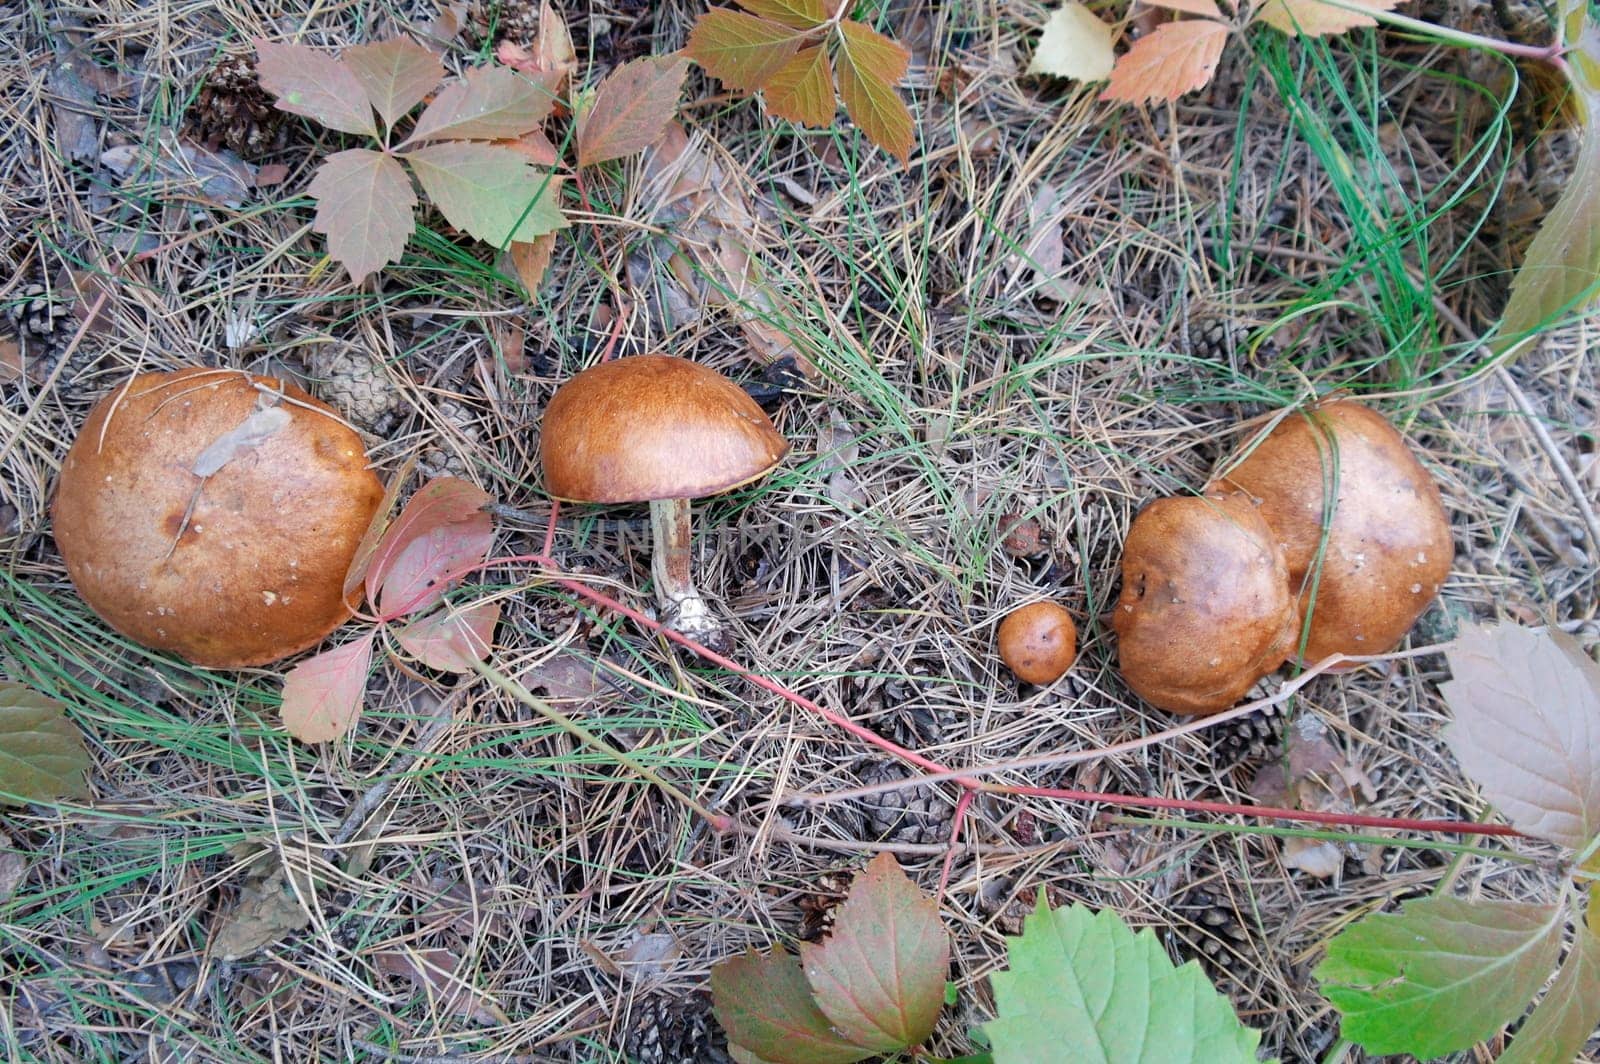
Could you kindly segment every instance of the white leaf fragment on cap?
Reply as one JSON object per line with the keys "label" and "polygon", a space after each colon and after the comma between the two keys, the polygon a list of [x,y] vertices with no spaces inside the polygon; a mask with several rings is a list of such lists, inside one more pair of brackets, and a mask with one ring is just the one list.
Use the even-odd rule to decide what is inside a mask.
{"label": "white leaf fragment on cap", "polygon": [[234,428],[223,434],[201,452],[194,461],[191,472],[203,478],[212,476],[242,451],[252,450],[291,423],[291,414],[280,405],[270,405],[256,410]]}

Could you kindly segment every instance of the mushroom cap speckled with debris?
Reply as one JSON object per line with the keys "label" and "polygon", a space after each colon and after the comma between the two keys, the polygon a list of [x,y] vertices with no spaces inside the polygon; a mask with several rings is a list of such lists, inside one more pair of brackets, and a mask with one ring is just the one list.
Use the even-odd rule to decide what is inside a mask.
{"label": "mushroom cap speckled with debris", "polygon": [[87,603],[114,628],[144,645],[178,654],[196,664],[215,668],[262,665],[315,645],[354,612],[341,595],[346,569],[384,493],[360,439],[332,410],[289,382],[230,370],[193,368],[136,376],[95,405],[63,463],[52,508],[55,539],[74,584]]}
{"label": "mushroom cap speckled with debris", "polygon": [[1039,601],[1020,607],[1007,615],[997,628],[997,647],[1003,661],[1019,679],[1029,684],[1043,685],[1052,683],[1066,673],[1076,658],[1076,627],[1071,615],[1055,602]]}
{"label": "mushroom cap speckled with debris", "polygon": [[567,502],[618,503],[697,498],[728,491],[762,478],[783,459],[790,447],[757,404],[741,388],[711,368],[677,357],[649,353],[601,363],[581,372],[556,390],[542,420],[540,451],[548,493]]}

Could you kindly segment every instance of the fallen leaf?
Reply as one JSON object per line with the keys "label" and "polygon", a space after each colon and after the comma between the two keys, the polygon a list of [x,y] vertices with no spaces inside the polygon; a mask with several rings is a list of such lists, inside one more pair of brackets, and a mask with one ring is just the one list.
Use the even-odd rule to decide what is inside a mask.
{"label": "fallen leaf", "polygon": [[0,830],[0,905],[10,899],[27,874],[28,865],[25,856],[15,848],[12,839]]}
{"label": "fallen leaf", "polygon": [[764,97],[769,112],[781,118],[802,124],[821,127],[832,121],[837,109],[833,71],[825,46],[818,45],[803,49],[776,71],[766,86]]}
{"label": "fallen leaf", "polygon": [[360,716],[376,631],[369,631],[359,638],[304,660],[292,668],[285,677],[282,698],[281,715],[286,732],[303,742],[315,744],[340,738],[353,728]]}
{"label": "fallen leaf", "polygon": [[615,693],[599,663],[575,653],[561,651],[517,675],[518,681],[531,691],[553,701],[571,701],[587,703],[602,695]]}
{"label": "fallen leaf", "polygon": [[445,78],[445,70],[436,54],[404,38],[394,38],[389,40],[345,48],[341,58],[365,89],[372,104],[387,125],[391,126],[425,98]]}
{"label": "fallen leaf", "polygon": [[[1362,803],[1372,801],[1377,795],[1365,773],[1348,761],[1331,742],[1326,725],[1313,713],[1298,713],[1285,735],[1285,757],[1270,761],[1259,768],[1249,787],[1253,798],[1263,805],[1327,812],[1354,813]],[[1330,841],[1292,837],[1283,841],[1283,861],[1286,866],[1326,880],[1342,872],[1346,857],[1357,858],[1372,856],[1370,848]]]}
{"label": "fallen leaf", "polygon": [[243,452],[250,452],[288,426],[292,419],[291,413],[277,402],[278,396],[258,392],[257,407],[237,425],[217,436],[192,462],[190,472],[203,479],[214,475]]}
{"label": "fallen leaf", "polygon": [[1600,669],[1570,636],[1555,630],[1536,631],[1513,623],[1500,623],[1492,627],[1467,627],[1445,652],[1453,678],[1439,687],[1455,718],[1444,737],[1467,776],[1483,788],[1485,796],[1519,831],[1580,851],[1600,834]]}
{"label": "fallen leaf", "polygon": [[368,599],[382,611],[401,609],[408,613],[420,612],[441,601],[445,593],[461,581],[460,570],[485,559],[494,536],[493,520],[484,508],[492,499],[473,483],[452,476],[432,479],[411,498],[381,540],[369,566],[367,577]]}
{"label": "fallen leaf", "polygon": [[412,458],[406,461],[400,469],[390,479],[383,498],[370,519],[369,524],[355,550],[344,578],[341,597],[354,608],[360,604],[350,602],[352,596],[364,583],[371,564],[380,542],[390,523],[399,494],[415,468],[416,460]]}
{"label": "fallen leaf", "polygon": [[1031,287],[1038,295],[1060,303],[1067,303],[1086,296],[1105,296],[1102,291],[1083,286],[1066,277],[1063,265],[1065,253],[1063,226],[1066,196],[1055,186],[1047,182],[1040,182],[1029,202],[1027,213],[1028,230],[1021,254],[1014,256],[1012,279],[1014,284],[1031,273]]}
{"label": "fallen leaf", "polygon": [[[1256,9],[1253,19],[1271,26],[1289,35],[1320,36],[1341,33],[1354,28],[1378,25],[1376,20],[1365,14],[1318,0],[1266,0]],[[1342,0],[1352,5],[1386,12],[1396,6],[1401,0]]]}
{"label": "fallen leaf", "polygon": [[829,1020],[816,1005],[798,959],[780,948],[765,956],[752,951],[714,964],[710,975],[715,1018],[728,1034],[730,1044],[769,1064],[850,1064],[875,1054],[869,1049],[857,1046],[833,1030]]}
{"label": "fallen leaf", "polygon": [[261,165],[257,172],[255,184],[256,188],[266,188],[275,186],[283,182],[290,172],[287,164],[277,163]]}
{"label": "fallen leaf", "polygon": [[228,150],[213,150],[163,131],[153,145],[124,145],[111,148],[101,154],[101,162],[131,183],[159,183],[169,187],[151,190],[160,194],[186,193],[224,206],[239,207],[257,184],[257,169]]}
{"label": "fallen leaf", "polygon": [[493,631],[499,619],[501,608],[499,601],[477,602],[460,608],[447,606],[394,629],[393,634],[403,649],[430,668],[452,672],[470,672],[474,662],[485,660],[491,652]]}
{"label": "fallen leaf", "polygon": [[[264,875],[251,877],[242,885],[237,902],[222,918],[217,931],[211,936],[210,948],[213,955],[223,961],[240,960],[310,924],[310,916],[290,887],[287,874],[280,860],[273,854],[271,868]],[[309,893],[312,885],[303,881],[301,889]]]}
{"label": "fallen leaf", "polygon": [[401,165],[391,156],[372,150],[359,148],[330,154],[318,167],[307,191],[318,203],[313,229],[327,236],[330,256],[343,265],[357,284],[382,267],[399,260],[415,226],[413,213],[417,200],[410,181]]}
{"label": "fallen leaf", "polygon": [[858,22],[847,20],[839,24],[842,37],[838,66],[839,94],[851,119],[873,143],[906,163],[912,143],[914,122],[908,108],[895,86],[905,75],[910,59],[909,51],[891,39]]}
{"label": "fallen leaf", "polygon": [[[1585,1044],[1600,1023],[1600,935],[1581,925],[1575,931],[1572,945],[1553,983],[1531,1015],[1519,1028],[1509,1049],[1500,1055],[1497,1064],[1540,1064],[1578,1060]],[[1591,919],[1597,899],[1590,897]]]}
{"label": "fallen leaf", "polygon": [[465,963],[450,950],[435,948],[419,950],[388,950],[375,952],[371,958],[378,969],[388,975],[409,979],[416,989],[427,997],[431,1008],[441,1009],[470,1021],[485,1024],[502,1024],[510,1022],[508,1017],[488,995],[466,982],[462,974]]}
{"label": "fallen leaf", "polygon": [[10,383],[20,378],[25,371],[25,364],[21,354],[20,344],[14,339],[2,339],[0,343],[0,384]]}
{"label": "fallen leaf", "polygon": [[0,680],[0,793],[0,805],[16,805],[62,798],[87,798],[90,793],[85,774],[92,765],[79,732],[65,714],[65,705],[21,684]]}
{"label": "fallen leaf", "polygon": [[1051,14],[1042,31],[1038,45],[1027,69],[1029,74],[1042,74],[1085,81],[1099,81],[1109,77],[1115,60],[1111,27],[1100,20],[1083,4],[1071,0]]}
{"label": "fallen leaf", "polygon": [[1139,39],[1115,65],[1108,86],[1100,95],[1101,101],[1119,101],[1138,104],[1144,101],[1175,101],[1184,94],[1205,86],[1213,75],[1230,31],[1226,24],[1208,19],[1189,19],[1163,24],[1150,34]]}
{"label": "fallen leaf", "polygon": [[445,138],[468,140],[498,140],[514,138],[539,126],[549,114],[556,97],[548,84],[522,76],[504,66],[486,66],[468,69],[463,78],[456,80],[440,91],[419,118],[405,144]]}
{"label": "fallen leaf", "polygon": [[560,177],[535,170],[518,152],[496,144],[453,141],[430,145],[408,152],[405,157],[426,192],[452,225],[497,248],[512,242],[525,242],[569,225],[559,205]]}
{"label": "fallen leaf", "polygon": [[592,103],[583,113],[577,124],[577,158],[580,168],[640,152],[660,139],[676,110],[688,69],[688,60],[677,57],[647,57],[627,63],[613,71],[598,86]]}
{"label": "fallen leaf", "polygon": [[95,64],[80,48],[68,46],[59,40],[54,43],[55,58],[46,81],[50,104],[56,148],[65,159],[72,161],[94,158],[98,152],[99,140],[98,126],[95,121],[95,90],[84,73]]}
{"label": "fallen leaf", "polygon": [[262,88],[278,97],[276,106],[281,110],[314,119],[327,128],[347,133],[362,134],[376,138],[378,134],[373,118],[371,102],[361,81],[351,69],[338,59],[318,49],[296,44],[279,44],[257,38],[257,75]]}
{"label": "fallen leaf", "polygon": [[558,150],[549,140],[541,130],[532,130],[517,138],[497,141],[492,143],[511,149],[521,155],[537,166],[548,168],[557,167],[560,162],[560,155]]}
{"label": "fallen leaf", "polygon": [[825,479],[827,496],[845,509],[858,509],[866,504],[866,496],[852,469],[861,457],[858,436],[853,427],[835,410],[830,410],[828,424],[819,429],[817,450],[818,474]]}
{"label": "fallen leaf", "polygon": [[534,50],[536,60],[542,70],[558,75],[552,89],[559,92],[579,66],[568,27],[564,19],[547,0],[541,0]]}
{"label": "fallen leaf", "polygon": [[879,854],[853,882],[846,900],[837,908],[831,936],[821,944],[801,943],[802,967],[817,1004],[836,1033],[855,1044],[886,1053],[919,1045],[932,1031],[942,1006],[949,959],[949,938],[941,922],[937,905],[906,878],[892,854]]}
{"label": "fallen leaf", "polygon": [[792,27],[747,13],[724,8],[712,8],[701,15],[692,29],[683,53],[729,87],[744,91],[759,91],[796,54],[803,38],[802,33]]}
{"label": "fallen leaf", "polygon": [[517,275],[530,299],[535,297],[551,262],[555,248],[556,234],[550,233],[537,237],[531,241],[514,241],[508,245],[507,254]]}

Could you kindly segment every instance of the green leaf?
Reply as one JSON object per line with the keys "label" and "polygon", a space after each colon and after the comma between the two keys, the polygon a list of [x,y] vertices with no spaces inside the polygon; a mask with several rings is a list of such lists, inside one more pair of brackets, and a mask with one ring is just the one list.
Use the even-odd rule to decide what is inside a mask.
{"label": "green leaf", "polygon": [[765,90],[766,109],[778,117],[804,125],[824,126],[831,122],[837,109],[832,69],[826,49],[820,45],[801,50],[773,75]]}
{"label": "green leaf", "polygon": [[747,1057],[773,1064],[851,1064],[874,1054],[836,1035],[814,1001],[798,958],[779,948],[767,956],[752,952],[717,963],[710,972],[714,1014],[731,1041]]}
{"label": "green leaf", "polygon": [[312,229],[327,236],[329,254],[346,268],[357,284],[386,264],[398,261],[415,226],[413,211],[417,200],[405,171],[393,157],[368,149],[351,149],[328,156],[318,168],[307,191],[319,202]]}
{"label": "green leaf", "polygon": [[1376,1054],[1407,1053],[1426,1059],[1461,1050],[1491,1036],[1520,1015],[1553,968],[1561,939],[1563,907],[1430,897],[1407,902],[1399,914],[1374,914],[1345,929],[1329,943],[1327,956],[1314,972],[1323,992],[1343,1016],[1341,1034]]}
{"label": "green leaf", "polygon": [[512,241],[526,242],[569,224],[559,205],[559,179],[536,170],[517,151],[498,145],[464,142],[449,142],[416,149],[405,156],[427,194],[452,225],[498,248]]}
{"label": "green leaf", "polygon": [[648,57],[623,64],[599,83],[592,103],[578,121],[576,141],[579,166],[587,166],[640,152],[659,140],[674,115],[688,69],[688,60],[676,57]]}
{"label": "green leaf", "polygon": [[364,86],[352,70],[338,59],[324,52],[310,47],[257,40],[257,76],[262,87],[277,96],[277,109],[311,118],[332,130],[377,137],[371,104]]}
{"label": "green leaf", "polygon": [[550,113],[555,97],[548,85],[523,77],[506,66],[469,68],[464,77],[441,90],[419,118],[406,144],[438,139],[495,140],[514,138],[539,126]]}
{"label": "green leaf", "polygon": [[858,22],[844,20],[839,27],[842,37],[838,67],[839,91],[848,115],[870,140],[905,163],[908,158],[913,138],[913,118],[895,87],[908,69],[910,54],[902,45]]}
{"label": "green leaf", "polygon": [[801,963],[818,1005],[837,1033],[858,1045],[885,1052],[919,1045],[931,1032],[941,1009],[949,960],[949,942],[935,904],[908,880],[892,855],[883,852],[853,882],[845,902],[837,910],[833,933],[823,944],[801,944]]}
{"label": "green leaf", "polygon": [[396,38],[391,40],[346,48],[341,58],[364,87],[373,105],[387,125],[392,125],[426,97],[445,78],[444,68],[434,53],[406,39]]}
{"label": "green leaf", "polygon": [[0,804],[18,804],[62,798],[87,798],[89,794],[85,773],[91,764],[79,733],[66,716],[63,704],[21,684],[0,680],[0,792]]}
{"label": "green leaf", "polygon": [[684,52],[709,73],[730,87],[744,91],[756,91],[764,87],[772,78],[797,52],[803,39],[803,34],[790,27],[738,11],[714,8],[702,14],[693,27]]}
{"label": "green leaf", "polygon": [[1008,939],[1009,968],[991,976],[998,1019],[984,1025],[996,1064],[1036,1064],[1041,1061],[1069,1059],[1087,1064],[1173,1064],[1190,1061],[1211,1064],[1255,1064],[1259,1033],[1241,1024],[1226,999],[1216,992],[1194,962],[1174,967],[1150,929],[1134,934],[1112,910],[1096,914],[1081,906],[1052,910],[1042,905],[1025,919],[1022,936]]}
{"label": "green leaf", "polygon": [[1575,1060],[1600,1021],[1600,936],[1580,925],[1576,930],[1573,944],[1553,984],[1532,1014],[1518,1031],[1508,1050],[1500,1056],[1498,1064],[1540,1064]]}
{"label": "green leaf", "polygon": [[1466,629],[1445,651],[1453,679],[1439,686],[1456,719],[1444,734],[1463,771],[1482,787],[1487,798],[1520,831],[1579,851],[1600,833],[1600,666],[1587,656],[1572,637],[1555,630],[1539,632],[1510,622]]}

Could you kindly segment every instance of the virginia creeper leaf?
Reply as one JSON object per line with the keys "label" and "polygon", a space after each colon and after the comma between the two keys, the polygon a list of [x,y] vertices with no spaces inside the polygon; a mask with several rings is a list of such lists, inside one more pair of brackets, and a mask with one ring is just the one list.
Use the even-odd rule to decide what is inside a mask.
{"label": "virginia creeper leaf", "polygon": [[1488,627],[1469,627],[1445,651],[1453,679],[1439,686],[1456,719],[1444,734],[1464,772],[1482,787],[1487,798],[1519,831],[1578,850],[1600,833],[1600,670],[1571,637],[1558,631],[1534,631],[1511,622]]}
{"label": "virginia creeper leaf", "polygon": [[1088,1064],[1161,1064],[1173,1061],[1204,1061],[1208,1064],[1255,1064],[1259,1033],[1240,1024],[1228,1002],[1210,984],[1194,961],[1175,967],[1149,928],[1134,934],[1111,909],[1095,913],[1079,905],[1052,910],[1043,904],[1024,920],[1023,935],[1007,940],[1009,968],[991,975],[998,1019],[984,1025],[996,1064],[1027,1064],[1068,1058]]}
{"label": "virginia creeper leaf", "polygon": [[694,25],[684,51],[686,55],[731,88],[746,91],[757,91],[765,86],[799,49],[804,35],[790,27],[745,13],[726,9],[714,8],[701,15]]}
{"label": "virginia creeper leaf", "polygon": [[490,600],[471,604],[458,608],[447,606],[394,629],[393,634],[403,649],[428,667],[451,672],[472,671],[473,662],[485,660],[491,651],[493,631],[499,619],[501,609],[499,601]]}
{"label": "virginia creeper leaf", "polygon": [[874,1054],[846,1040],[832,1030],[828,1020],[815,1003],[798,959],[780,948],[765,956],[752,951],[715,964],[710,972],[714,1014],[734,1045],[767,1064],[851,1064]]}
{"label": "virginia creeper leaf", "polygon": [[410,181],[400,164],[392,157],[376,151],[358,148],[341,151],[327,157],[319,166],[307,190],[318,202],[313,229],[327,236],[329,255],[344,266],[357,284],[386,264],[399,260],[413,230],[416,197]]}
{"label": "virginia creeper leaf", "polygon": [[741,6],[756,16],[773,20],[788,26],[805,29],[820,25],[829,18],[830,12],[822,0],[737,0]]}
{"label": "virginia creeper leaf", "polygon": [[1373,914],[1352,925],[1330,941],[1326,957],[1314,972],[1323,992],[1342,1014],[1341,1034],[1375,1054],[1409,1053],[1424,1060],[1461,1050],[1491,1036],[1520,1015],[1555,965],[1565,911],[1562,907],[1494,901],[1471,902],[1451,897],[1427,897],[1406,902],[1399,914]]}
{"label": "virginia creeper leaf", "polygon": [[352,601],[352,595],[363,585],[379,543],[390,523],[399,493],[408,479],[415,465],[415,458],[411,458],[390,479],[381,502],[375,511],[353,555],[345,576],[342,589],[342,599],[354,608],[359,608],[359,601]]}
{"label": "virginia creeper leaf", "polygon": [[[1321,36],[1341,33],[1354,28],[1377,25],[1376,20],[1365,14],[1318,0],[1266,0],[1255,12],[1254,20],[1265,23],[1288,35]],[[1400,0],[1346,0],[1354,5],[1382,11],[1391,10]]]}
{"label": "virginia creeper leaf", "polygon": [[493,140],[513,138],[540,125],[549,114],[555,98],[550,85],[523,76],[504,66],[486,66],[468,69],[465,76],[442,89],[420,117],[406,144],[444,138],[467,140]]}
{"label": "virginia creeper leaf", "polygon": [[904,162],[908,159],[913,137],[913,118],[895,87],[908,69],[910,54],[904,47],[861,23],[847,20],[841,23],[842,44],[839,52],[838,73],[840,95],[849,116],[869,139]]}
{"label": "virginia creeper leaf", "polygon": [[[1563,193],[1550,210],[1527,249],[1524,260],[1512,282],[1509,300],[1491,347],[1498,355],[1565,315],[1583,311],[1600,294],[1600,89],[1588,92],[1575,89],[1586,113],[1578,156]],[[1570,54],[1575,69],[1579,60],[1595,65],[1595,77],[1600,80],[1600,55]],[[1591,33],[1600,45],[1600,30]]]}
{"label": "virginia creeper leaf", "polygon": [[511,262],[530,298],[536,295],[543,278],[549,267],[555,248],[555,233],[540,236],[529,242],[512,242],[506,249]]}
{"label": "virginia creeper leaf", "polygon": [[1544,1064],[1548,1062],[1576,1060],[1588,1039],[1600,1022],[1600,937],[1587,927],[1579,926],[1575,931],[1573,944],[1554,982],[1532,1014],[1518,1030],[1509,1049],[1498,1058],[1498,1064]]}
{"label": "virginia creeper leaf", "polygon": [[500,145],[465,142],[446,142],[414,150],[405,155],[424,190],[452,225],[498,248],[515,241],[528,241],[569,224],[559,205],[559,178],[536,171],[519,152]]}
{"label": "virginia creeper leaf", "polygon": [[392,125],[426,97],[445,77],[444,68],[434,53],[403,37],[380,42],[350,47],[344,50],[341,58],[364,88],[372,104],[387,125]]}
{"label": "virginia creeper leaf", "polygon": [[307,743],[322,743],[342,737],[353,727],[360,715],[376,631],[370,630],[360,638],[304,660],[289,671],[284,680],[281,714],[285,729],[293,737]]}
{"label": "virginia creeper leaf", "polygon": [[60,798],[87,798],[89,794],[85,773],[91,763],[78,731],[66,716],[63,704],[21,684],[0,680],[0,791],[19,796],[13,799],[0,794],[0,805]]}
{"label": "virginia creeper leaf", "polygon": [[825,47],[819,45],[802,49],[773,75],[765,90],[765,104],[770,113],[790,121],[811,126],[824,126],[831,122],[837,109],[832,67]]}
{"label": "virginia creeper leaf", "polygon": [[1026,72],[1087,81],[1103,80],[1109,77],[1115,60],[1111,28],[1082,4],[1071,0],[1050,15]]}
{"label": "virginia creeper leaf", "polygon": [[1230,31],[1226,24],[1206,19],[1191,19],[1161,24],[1152,34],[1139,38],[1114,66],[1108,87],[1099,95],[1101,100],[1140,103],[1146,100],[1172,101],[1207,84],[1213,75]]}
{"label": "virginia creeper leaf", "polygon": [[578,64],[569,29],[564,19],[547,0],[541,0],[535,44],[535,58],[541,68],[556,75],[556,81],[549,86],[554,91],[559,91],[564,83],[577,68]]}
{"label": "virginia creeper leaf", "polygon": [[301,45],[281,44],[257,40],[257,75],[261,86],[278,97],[276,105],[280,110],[314,119],[328,129],[377,137],[370,100],[362,83],[351,69],[338,59],[322,51]]}
{"label": "virginia creeper leaf", "polygon": [[536,129],[523,134],[516,138],[494,141],[495,145],[511,149],[535,165],[541,167],[549,168],[558,166],[560,162],[560,153],[542,131]]}
{"label": "virginia creeper leaf", "polygon": [[949,941],[938,914],[937,906],[911,883],[890,853],[879,854],[853,882],[846,900],[838,909],[832,935],[822,944],[803,943],[800,948],[803,968],[817,1004],[838,1034],[857,1044],[883,1053],[918,1045],[930,1034],[941,1008],[949,957]]}
{"label": "virginia creeper leaf", "polygon": [[592,103],[583,113],[577,124],[577,156],[579,166],[588,166],[640,152],[660,139],[676,110],[688,68],[687,59],[667,56],[643,58],[627,63],[613,71],[598,86]]}
{"label": "virginia creeper leaf", "polygon": [[493,540],[493,520],[483,508],[491,498],[474,484],[452,476],[432,479],[411,498],[382,539],[367,572],[368,597],[384,612],[400,609],[408,613],[421,612],[437,602],[461,577],[451,575],[486,557]]}

